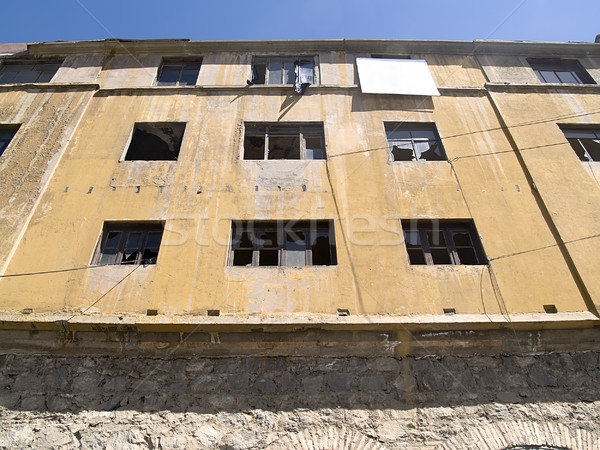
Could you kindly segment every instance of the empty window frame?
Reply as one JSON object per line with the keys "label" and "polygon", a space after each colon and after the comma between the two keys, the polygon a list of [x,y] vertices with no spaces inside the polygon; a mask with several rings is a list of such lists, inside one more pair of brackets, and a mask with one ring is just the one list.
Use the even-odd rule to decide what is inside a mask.
{"label": "empty window frame", "polygon": [[16,133],[19,127],[18,125],[0,125],[0,156],[2,155]]}
{"label": "empty window frame", "polygon": [[486,259],[476,231],[472,221],[435,221],[403,220],[402,224],[410,265],[480,265],[486,263]]}
{"label": "empty window frame", "polygon": [[314,57],[254,57],[252,64],[252,79],[250,84],[285,85],[294,85],[295,91],[299,94],[303,94],[308,86],[315,83]]}
{"label": "empty window frame", "polygon": [[190,61],[188,62],[164,62],[160,69],[157,81],[157,86],[191,86],[196,85],[201,65],[201,61]]}
{"label": "empty window frame", "polygon": [[326,159],[324,132],[322,124],[287,125],[283,124],[266,125],[259,124],[245,124],[244,149],[244,160],[320,160]]}
{"label": "empty window frame", "polygon": [[0,84],[25,83],[49,83],[61,65],[61,63],[52,62],[12,63],[5,63],[0,66]]}
{"label": "empty window frame", "polygon": [[299,266],[336,265],[336,252],[334,240],[334,226],[332,220],[320,220],[318,221],[286,221],[268,222],[262,221],[232,222],[232,228],[231,249],[229,261],[231,266]]}
{"label": "empty window frame", "polygon": [[127,161],[141,160],[144,161],[175,161],[178,157],[185,128],[186,123],[176,122],[162,122],[160,123],[135,123],[133,132],[129,146],[124,158]]}
{"label": "empty window frame", "polygon": [[163,223],[148,223],[114,222],[109,222],[104,225],[102,234],[92,264],[103,265],[123,265],[156,264],[158,254],[163,234]]}
{"label": "empty window frame", "polygon": [[447,160],[441,141],[433,124],[425,123],[386,122],[385,128],[388,144],[390,154],[393,161],[438,161]]}
{"label": "empty window frame", "polygon": [[600,162],[600,128],[594,129],[585,129],[563,128],[562,131],[573,149],[581,161],[590,162]]}
{"label": "empty window frame", "polygon": [[574,84],[596,84],[594,81],[577,60],[547,59],[527,59],[539,80],[543,83]]}

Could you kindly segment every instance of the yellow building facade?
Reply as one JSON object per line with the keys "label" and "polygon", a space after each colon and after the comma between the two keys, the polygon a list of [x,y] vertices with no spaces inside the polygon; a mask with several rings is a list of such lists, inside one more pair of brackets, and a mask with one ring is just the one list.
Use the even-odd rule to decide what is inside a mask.
{"label": "yellow building facade", "polygon": [[[3,137],[0,238],[0,346],[9,353],[157,355],[169,348],[169,356],[267,356],[406,357],[416,355],[595,350],[600,302],[600,86],[600,43],[361,41],[198,42],[182,40],[131,41],[107,40],[94,42],[50,42],[8,47],[0,62],[0,132]],[[580,333],[579,344],[568,344],[571,333]]]}

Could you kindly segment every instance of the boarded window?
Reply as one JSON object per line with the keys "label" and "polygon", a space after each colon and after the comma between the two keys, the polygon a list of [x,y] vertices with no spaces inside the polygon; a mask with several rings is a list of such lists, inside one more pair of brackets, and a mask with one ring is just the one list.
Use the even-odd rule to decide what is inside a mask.
{"label": "boarded window", "polygon": [[244,151],[244,160],[294,160],[304,159],[309,160],[326,159],[323,124],[304,124],[300,125],[282,124],[265,125],[261,124],[245,124]]}
{"label": "boarded window", "polygon": [[385,122],[385,128],[390,154],[393,161],[441,161],[447,159],[441,141],[433,124],[422,123]]}
{"label": "boarded window", "polygon": [[364,93],[377,94],[397,94],[406,95],[439,96],[439,92],[432,77],[427,64],[426,60],[396,59],[372,58],[356,58],[357,66],[360,81],[361,91]]}
{"label": "boarded window", "polygon": [[156,264],[157,259],[163,232],[163,225],[159,223],[110,222],[105,224],[96,253],[94,257],[93,264],[104,265],[125,265]]}
{"label": "boarded window", "polygon": [[233,222],[230,261],[230,265],[237,266],[287,266],[336,265],[336,255],[333,234],[333,221],[283,221],[273,222],[257,221]]}
{"label": "boarded window", "polygon": [[411,265],[478,265],[486,263],[486,259],[472,221],[437,221],[403,220],[402,224],[408,256]]}
{"label": "boarded window", "polygon": [[185,128],[185,123],[175,122],[163,123],[136,123],[133,132],[130,144],[124,159],[130,161],[136,160],[151,161],[161,160],[168,161],[175,161],[178,157]]}

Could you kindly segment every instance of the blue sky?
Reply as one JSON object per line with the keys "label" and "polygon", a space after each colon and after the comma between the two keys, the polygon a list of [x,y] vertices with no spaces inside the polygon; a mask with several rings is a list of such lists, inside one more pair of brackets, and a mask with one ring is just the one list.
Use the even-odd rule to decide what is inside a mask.
{"label": "blue sky", "polygon": [[592,42],[600,30],[600,0],[424,0],[416,1],[394,0],[317,0],[289,1],[255,0],[251,1],[229,0],[102,0],[4,0],[1,10],[0,43],[83,40],[114,38],[142,39],[159,38],[187,38],[194,40],[344,39],[416,39],[467,40],[482,39]]}

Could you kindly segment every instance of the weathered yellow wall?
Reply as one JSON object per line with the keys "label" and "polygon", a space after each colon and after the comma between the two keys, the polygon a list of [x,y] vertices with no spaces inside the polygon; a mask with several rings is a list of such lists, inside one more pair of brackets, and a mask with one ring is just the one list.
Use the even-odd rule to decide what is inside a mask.
{"label": "weathered yellow wall", "polygon": [[[455,308],[458,314],[539,313],[546,304],[555,304],[559,312],[589,310],[543,216],[512,147],[484,89],[446,89],[439,98],[420,98],[361,94],[356,88],[310,87],[305,96],[296,96],[290,87],[184,88],[134,89],[153,85],[161,55],[119,55],[109,58],[97,80],[103,88],[126,87],[130,89],[96,91],[70,140],[51,138],[54,147],[67,147],[9,264],[6,274],[78,269],[54,273],[1,279],[2,309],[10,312],[32,307],[36,312],[66,311],[105,314],[142,313],[155,308],[162,314],[205,314],[207,309],[219,309],[222,315],[317,313],[335,314],[338,308],[348,308],[352,314],[441,315],[444,308]],[[543,198],[547,199],[565,239],[577,239],[593,233],[599,218],[600,191],[589,171],[578,161],[555,124],[550,123],[512,130],[519,147],[527,148],[561,141],[561,146],[523,152]],[[337,266],[295,268],[227,267],[231,220],[335,219]],[[491,264],[487,266],[409,266],[399,220],[420,218],[473,219]],[[243,122],[324,122],[328,161],[242,161]],[[156,266],[89,266],[105,220],[163,220],[166,229]],[[387,121],[435,122],[450,162],[390,162],[383,123]],[[135,122],[187,122],[178,162],[119,162]],[[494,95],[509,124],[598,108],[597,94],[543,95]],[[439,87],[483,87],[486,79],[473,57],[425,55]],[[240,86],[249,76],[249,54],[206,54],[198,83],[210,86]],[[321,85],[350,86],[357,84],[352,54],[331,52],[319,54]],[[593,273],[599,262],[598,239],[568,244],[594,298],[600,298],[600,281]],[[15,241],[17,230],[4,232],[2,243]],[[63,93],[71,103],[85,94]],[[36,94],[31,101],[40,102],[44,95]]]}

